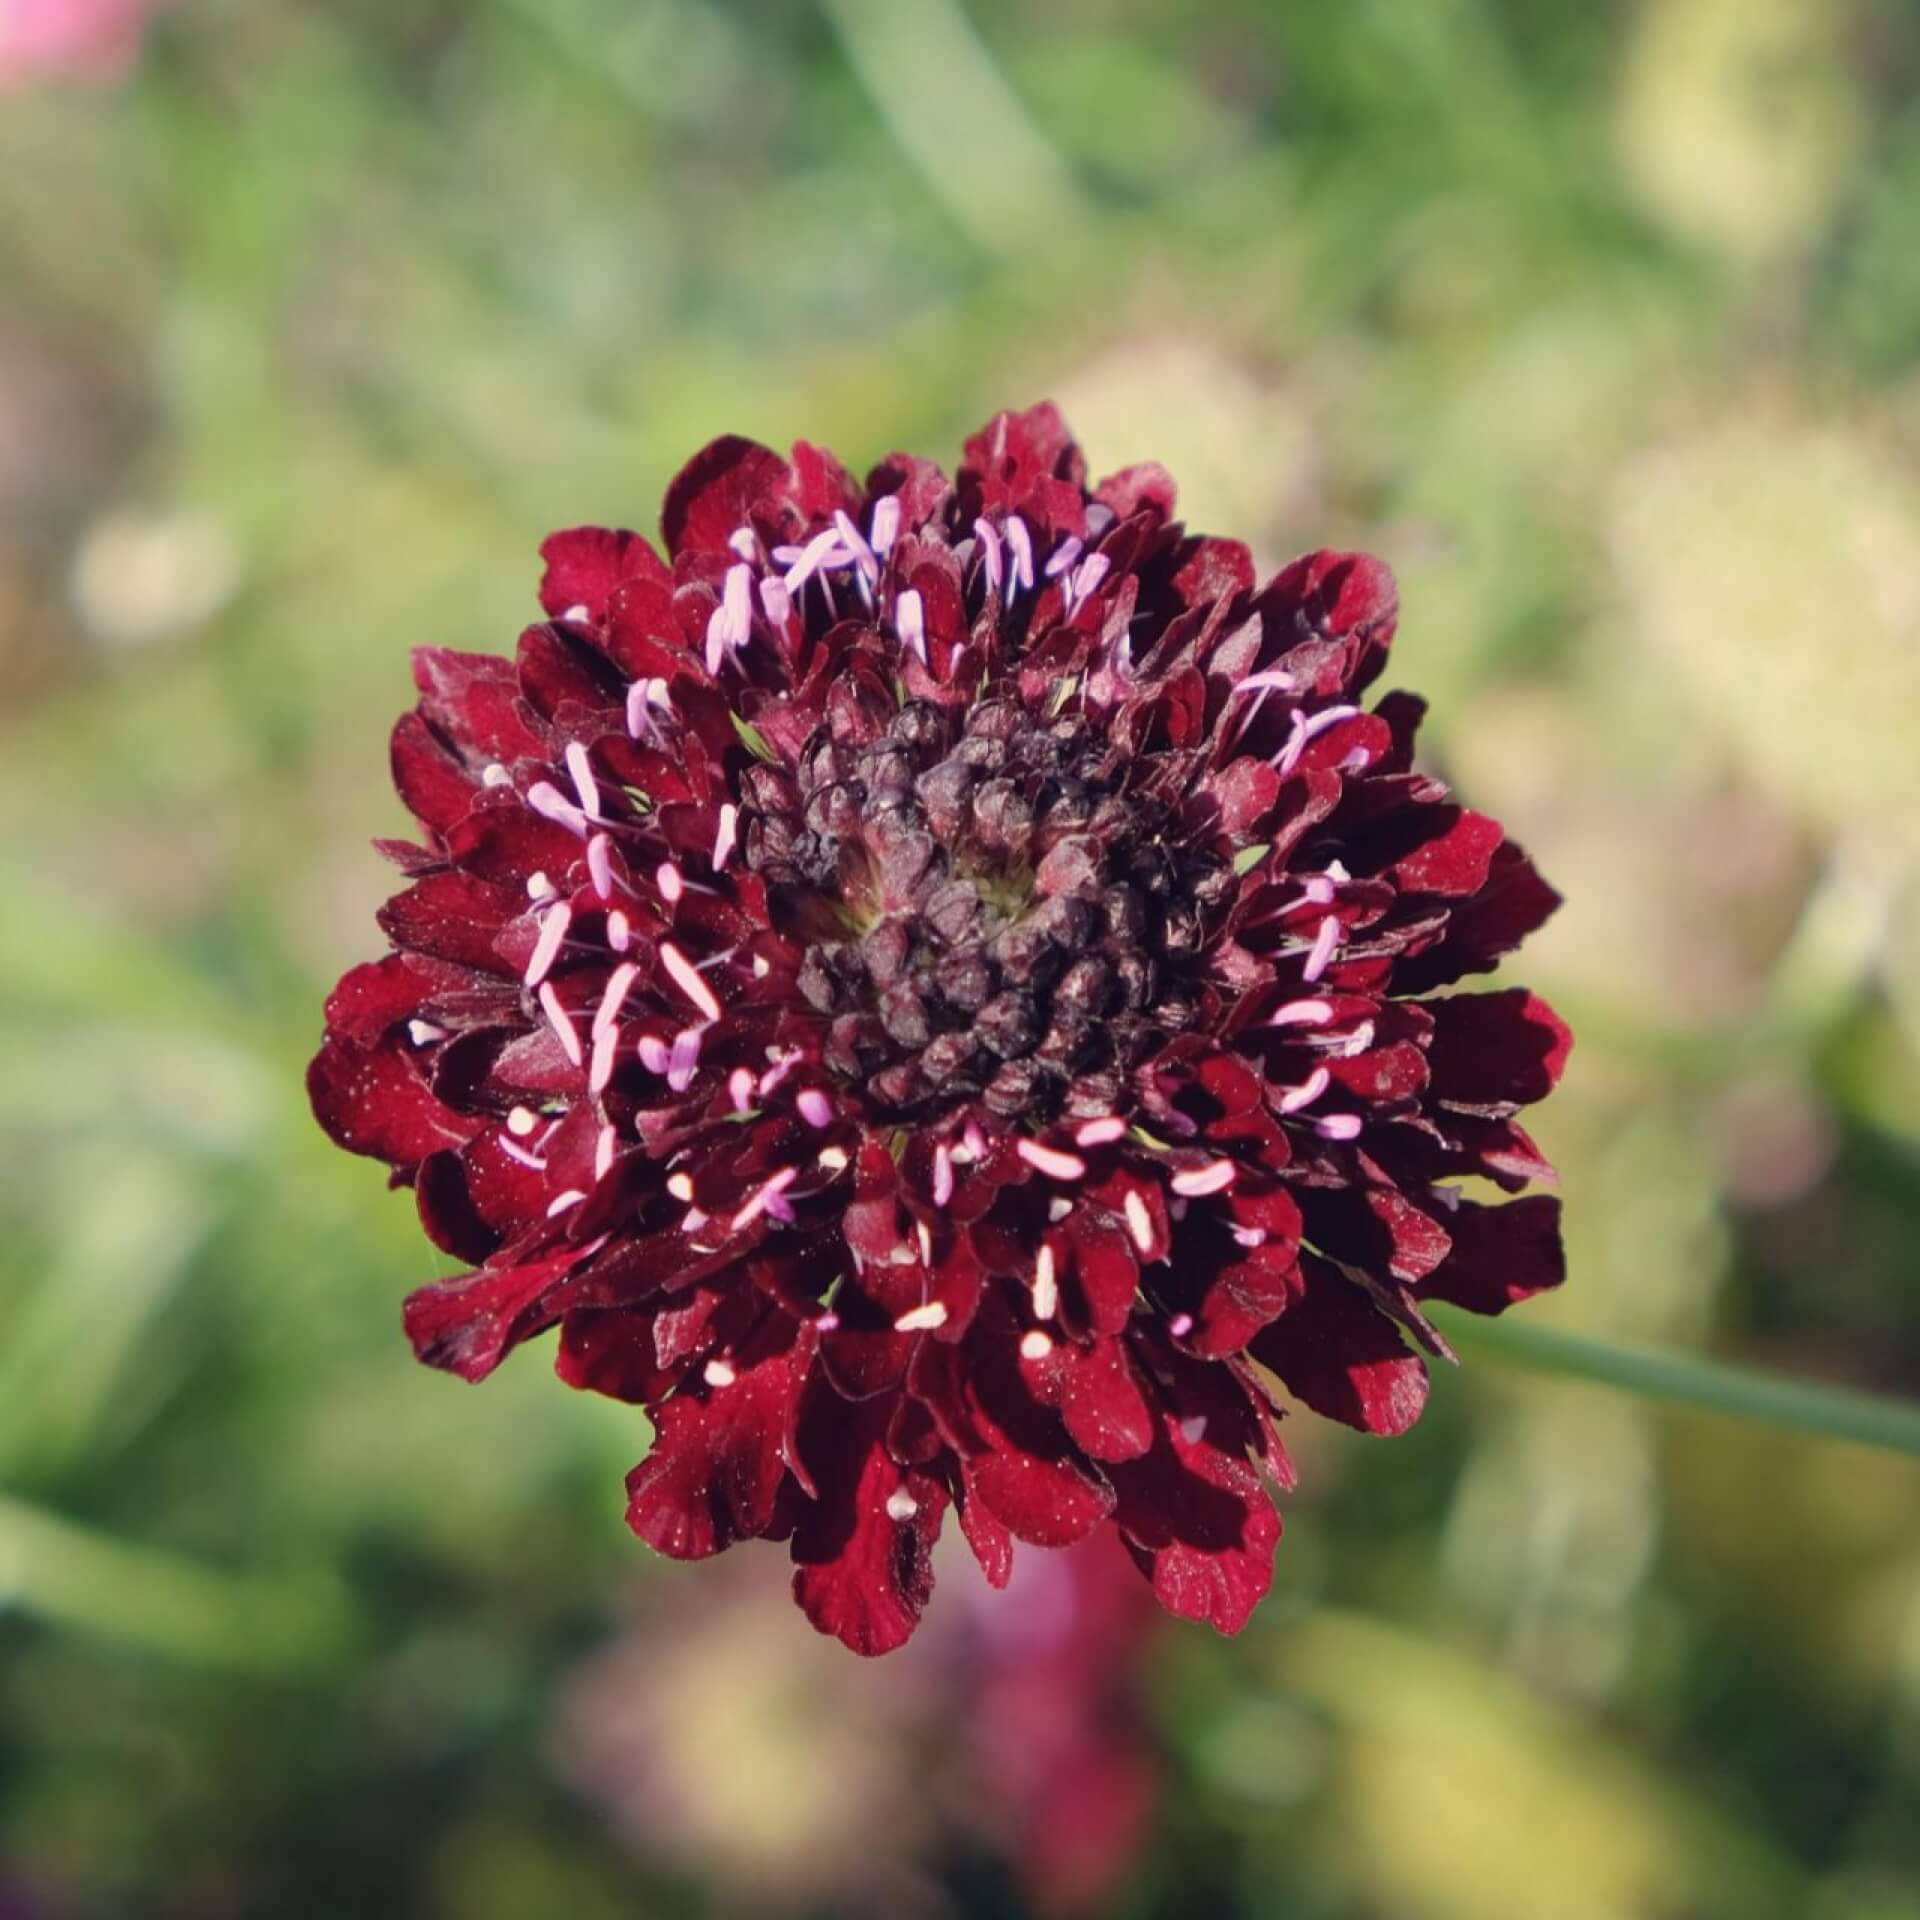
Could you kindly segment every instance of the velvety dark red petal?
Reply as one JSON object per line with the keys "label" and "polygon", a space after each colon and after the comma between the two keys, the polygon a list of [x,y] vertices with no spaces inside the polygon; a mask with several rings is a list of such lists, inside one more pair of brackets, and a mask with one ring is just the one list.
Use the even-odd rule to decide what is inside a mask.
{"label": "velvety dark red petal", "polygon": [[512,1346],[550,1322],[540,1314],[541,1304],[581,1256],[578,1249],[572,1248],[528,1264],[488,1267],[416,1290],[405,1302],[405,1329],[418,1357],[427,1364],[476,1382],[491,1373]]}
{"label": "velvety dark red petal", "polygon": [[534,730],[521,695],[514,661],[497,655],[477,654],[441,648],[416,648],[412,656],[413,676],[421,694],[420,713],[457,748],[482,764],[497,762],[511,767],[517,760],[545,755],[547,745]]}
{"label": "velvety dark red petal", "polygon": [[1273,1554],[1281,1533],[1281,1519],[1244,1450],[1252,1417],[1230,1376],[1223,1386],[1193,1373],[1182,1378],[1175,1403],[1158,1413],[1152,1449],[1144,1458],[1112,1467],[1117,1494],[1116,1523],[1162,1605],[1176,1616],[1208,1624],[1225,1635],[1239,1632],[1271,1585]]}
{"label": "velvety dark red petal", "polygon": [[307,1088],[315,1115],[335,1142],[350,1151],[376,1158],[398,1167],[411,1166],[437,1150],[462,1143],[478,1124],[442,1105],[429,1088],[415,1059],[402,1043],[390,1037],[368,1048],[330,1032],[308,1068]]}
{"label": "velvety dark red petal", "polygon": [[408,949],[484,972],[506,973],[495,944],[503,928],[525,910],[525,897],[456,870],[427,875],[384,905],[377,916],[381,926],[396,943]]}
{"label": "velvety dark red petal", "polygon": [[1001,412],[967,442],[958,477],[964,513],[1019,514],[1040,530],[1059,535],[1084,533],[1085,460],[1057,408],[1048,401],[1023,412]]}
{"label": "velvety dark red petal", "polygon": [[1428,1054],[1433,1094],[1440,1101],[1491,1117],[1506,1117],[1517,1107],[1543,1100],[1559,1080],[1572,1044],[1571,1032],[1544,1000],[1522,988],[1482,994],[1457,994],[1428,1004],[1434,1023]]}
{"label": "velvety dark red petal", "polygon": [[1301,1263],[1309,1281],[1303,1296],[1250,1342],[1250,1354],[1282,1381],[1292,1395],[1317,1412],[1373,1434],[1398,1434],[1411,1426],[1425,1406],[1429,1382],[1423,1362],[1408,1351],[1398,1330],[1359,1289],[1321,1260],[1306,1254]]}
{"label": "velvety dark red petal", "polygon": [[662,511],[662,532],[670,555],[677,560],[684,554],[730,555],[728,539],[741,526],[755,524],[756,510],[765,521],[767,506],[785,493],[789,480],[788,464],[769,448],[739,435],[727,435],[710,442],[683,467],[668,488]]}
{"label": "velvety dark red petal", "polygon": [[356,966],[343,975],[326,1002],[325,1017],[328,1028],[364,1047],[375,1045],[390,1028],[413,1016],[434,989],[434,979],[411,966],[403,955],[391,954],[380,961]]}
{"label": "velvety dark red petal", "polygon": [[1398,591],[1391,569],[1372,555],[1324,551],[1308,554],[1285,568],[1261,593],[1256,604],[1266,630],[1272,657],[1286,659],[1302,687],[1324,696],[1353,695],[1371,683],[1383,666],[1398,620]]}
{"label": "velvety dark red petal", "polygon": [[811,1328],[773,1314],[744,1349],[707,1367],[655,1412],[656,1442],[647,1457],[628,1474],[628,1523],[636,1534],[659,1552],[680,1560],[712,1556],[737,1540],[767,1533],[794,1442],[800,1402],[813,1352]]}
{"label": "velvety dark red petal", "polygon": [[408,808],[422,824],[440,833],[464,816],[472,804],[481,783],[434,732],[419,712],[408,712],[396,722],[390,740],[390,768],[395,789]]}
{"label": "velvety dark red petal", "polygon": [[539,548],[546,567],[539,591],[540,604],[549,616],[558,618],[582,607],[586,619],[597,622],[603,618],[615,589],[631,579],[671,580],[668,569],[647,540],[631,531],[584,526],[551,535]]}
{"label": "velvety dark red petal", "polygon": [[1488,971],[1546,921],[1561,903],[1561,896],[1542,879],[1524,852],[1509,839],[1494,854],[1485,886],[1472,899],[1453,905],[1443,937],[1427,951],[1394,964],[1394,991],[1416,995],[1453,982],[1467,974]]}
{"label": "velvety dark red petal", "polygon": [[798,1512],[791,1541],[795,1598],[813,1625],[864,1656],[892,1651],[910,1638],[932,1593],[931,1551],[940,1531],[947,1496],[944,1488],[928,1474],[900,1467],[885,1447],[885,1408],[854,1409],[836,1401],[829,1388],[814,1387],[803,1410],[799,1443],[819,1489],[819,1497]]}
{"label": "velvety dark red petal", "polygon": [[1566,1271],[1560,1224],[1560,1201],[1552,1196],[1535,1195],[1492,1206],[1461,1198],[1447,1220],[1453,1248],[1448,1257],[1415,1288],[1422,1299],[1443,1299],[1477,1313],[1497,1314],[1519,1301],[1562,1284]]}
{"label": "velvety dark red petal", "polygon": [[1086,1348],[1061,1347],[1060,1411],[1068,1431],[1076,1443],[1093,1459],[1109,1462],[1130,1460],[1146,1452],[1153,1441],[1152,1415],[1131,1366],[1123,1339],[1103,1339]]}
{"label": "velvety dark red petal", "polygon": [[1404,891],[1458,897],[1474,895],[1485,885],[1494,854],[1505,836],[1499,822],[1467,809],[1447,809],[1446,829],[1400,858],[1390,869],[1391,879]]}
{"label": "velvety dark red petal", "polygon": [[644,1310],[576,1310],[563,1316],[555,1371],[568,1385],[636,1404],[649,1404],[664,1398],[676,1382],[674,1374],[657,1366],[652,1314]]}

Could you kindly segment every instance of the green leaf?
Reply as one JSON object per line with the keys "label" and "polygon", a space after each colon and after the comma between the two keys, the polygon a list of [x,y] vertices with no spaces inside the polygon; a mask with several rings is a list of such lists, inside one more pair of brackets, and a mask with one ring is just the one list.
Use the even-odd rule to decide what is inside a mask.
{"label": "green leaf", "polygon": [[776,763],[778,757],[759,729],[736,712],[730,712],[729,716],[736,732],[742,743],[755,758],[770,764]]}

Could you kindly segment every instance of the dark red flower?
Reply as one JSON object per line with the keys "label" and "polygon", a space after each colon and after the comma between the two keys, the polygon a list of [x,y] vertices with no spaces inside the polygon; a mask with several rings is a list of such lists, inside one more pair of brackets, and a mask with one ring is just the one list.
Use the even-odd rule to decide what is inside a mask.
{"label": "dark red flower", "polygon": [[667,491],[664,559],[638,534],[582,528],[547,541],[543,609],[512,660],[429,648],[414,656],[420,700],[393,733],[393,775],[423,839],[383,845],[410,882],[380,914],[395,951],[341,980],[309,1085],[322,1124],[413,1187],[429,1238],[473,1270],[415,1293],[405,1321],[423,1360],[478,1380],[517,1343],[558,1324],[561,1377],[646,1406],[658,1439],[629,1481],[631,1526],[664,1554],[701,1558],[748,1536],[789,1541],[798,1600],[816,1626],[871,1654],[906,1640],[930,1594],[929,1553],[950,1504],[990,1580],[1005,1583],[1015,1540],[1060,1546],[1110,1521],[1167,1609],[1233,1632],[1267,1590],[1280,1523],[1262,1480],[1290,1485],[1275,1391],[1376,1434],[1404,1430],[1424,1404],[1432,1299],[1493,1313],[1563,1277],[1556,1200],[1482,1204],[1452,1184],[1476,1175],[1511,1193],[1552,1172],[1514,1116],[1556,1082],[1568,1030],[1528,992],[1435,995],[1514,948],[1558,903],[1519,848],[1412,764],[1418,699],[1360,700],[1384,664],[1398,608],[1389,570],[1366,555],[1315,552],[1260,586],[1244,546],[1185,533],[1164,471],[1136,467],[1088,489],[1082,457],[1053,407],[999,416],[968,444],[957,478],[898,454],[856,484],[832,456],[802,442],[789,460],[738,437],[706,447]]}

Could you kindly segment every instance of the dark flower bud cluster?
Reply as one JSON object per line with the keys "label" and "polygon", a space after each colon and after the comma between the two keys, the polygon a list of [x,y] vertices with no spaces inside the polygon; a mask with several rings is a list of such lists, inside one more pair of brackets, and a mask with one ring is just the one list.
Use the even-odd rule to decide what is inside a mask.
{"label": "dark flower bud cluster", "polygon": [[1057,1547],[1110,1524],[1169,1610],[1234,1631],[1267,1589],[1280,1524],[1266,1487],[1292,1484],[1279,1426],[1291,1403],[1380,1433],[1402,1430],[1423,1406],[1434,1300],[1492,1313],[1562,1278],[1557,1201],[1535,1194],[1490,1204],[1462,1181],[1515,1194],[1552,1173],[1516,1118],[1557,1081],[1570,1037],[1533,995],[1444,991],[1514,948],[1558,903],[1521,851],[1414,765],[1415,698],[1361,699],[1384,665],[1398,610],[1388,570],[1364,555],[1312,553],[1261,585],[1243,546],[1186,532],[1163,470],[1136,467],[1095,485],[1056,412],[1001,414],[969,442],[957,476],[895,454],[858,485],[828,452],[721,439],[694,456],[666,495],[664,558],[638,534],[583,527],[547,542],[543,610],[511,660],[427,648],[415,656],[420,703],[394,730],[393,774],[421,837],[382,845],[408,881],[380,915],[393,951],[339,983],[309,1084],[321,1123],[414,1190],[428,1237],[471,1270],[413,1295],[406,1325],[423,1360],[478,1380],[515,1345],[557,1326],[562,1378],[645,1406],[657,1440],[628,1482],[630,1524],[662,1553],[700,1558],[748,1536],[786,1541],[807,1616],[864,1653],[903,1642],[931,1594],[930,1551],[949,1506],[990,1581],[1005,1584],[1015,1541]]}

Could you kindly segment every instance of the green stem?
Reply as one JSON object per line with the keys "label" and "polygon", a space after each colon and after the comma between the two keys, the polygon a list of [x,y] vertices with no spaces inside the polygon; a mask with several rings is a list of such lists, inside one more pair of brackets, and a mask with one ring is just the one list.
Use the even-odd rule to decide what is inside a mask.
{"label": "green stem", "polygon": [[1920,1404],[1898,1401],[1852,1389],[1785,1379],[1717,1361],[1687,1355],[1613,1346],[1510,1318],[1487,1320],[1442,1308],[1439,1315],[1449,1339],[1463,1354],[1561,1377],[1609,1386],[1675,1404],[1856,1444],[1920,1456]]}

